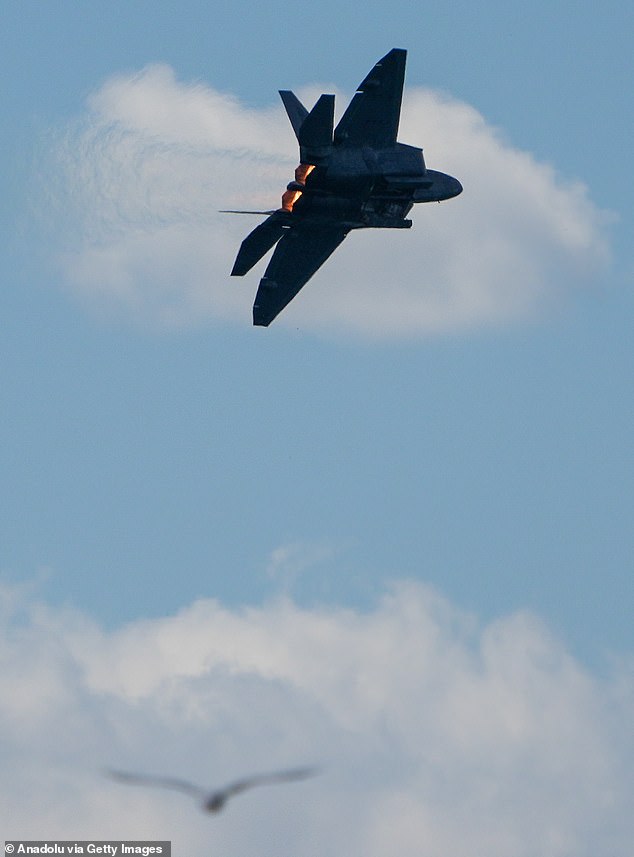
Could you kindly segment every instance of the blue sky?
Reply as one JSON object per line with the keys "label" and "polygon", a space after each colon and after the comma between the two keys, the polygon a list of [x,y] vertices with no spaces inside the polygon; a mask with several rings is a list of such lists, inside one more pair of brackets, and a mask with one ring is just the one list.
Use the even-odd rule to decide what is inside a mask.
{"label": "blue sky", "polygon": [[[61,699],[67,658],[86,677],[100,670],[77,660],[79,628],[115,647],[179,621],[214,598],[237,639],[249,638],[238,617],[266,626],[285,597],[307,624],[325,622],[337,645],[365,648],[355,623],[376,621],[376,635],[406,614],[407,596],[388,601],[395,581],[408,581],[420,618],[444,640],[437,657],[451,674],[453,645],[481,653],[521,650],[549,699],[567,687],[572,712],[577,672],[594,688],[577,723],[580,747],[595,722],[597,748],[621,743],[632,697],[634,347],[631,238],[634,221],[631,4],[507,3],[316,4],[268,7],[250,3],[32,3],[5,2],[0,36],[2,192],[0,451],[0,570],[9,614],[5,642],[19,659],[23,632],[31,654],[54,638],[62,648],[50,667]],[[339,110],[375,61],[394,45],[409,49],[401,140],[425,147],[427,164],[460,177],[465,194],[441,206],[416,207],[411,233],[350,241],[269,330],[252,330],[250,307],[260,271],[235,282],[225,275],[251,219],[222,220],[215,211],[236,204],[273,205],[296,159],[294,138],[278,102],[277,89],[339,92]],[[91,741],[67,765],[70,772],[126,750],[112,736],[119,716],[132,735],[130,678],[103,734],[86,713],[107,691],[88,678],[78,705]],[[330,715],[323,746],[351,727],[317,678],[308,691]],[[182,722],[155,723],[151,733],[163,742],[166,728],[194,768],[196,755]],[[616,830],[613,853],[622,854],[628,826],[615,799],[609,824],[597,818],[595,831]],[[426,787],[418,783],[402,812],[427,816]],[[278,663],[254,667],[247,654],[240,668],[293,683]],[[519,855],[520,830],[509,821],[508,837],[492,845]],[[362,769],[376,765],[366,734],[355,749]],[[615,694],[615,724],[598,714],[597,699]],[[573,854],[554,835],[539,853]],[[281,746],[282,756],[310,750],[299,737]],[[199,738],[212,742],[223,730],[203,722]],[[213,690],[237,706],[241,697],[233,687]],[[521,769],[532,795],[544,782]],[[538,709],[527,679],[525,714]],[[473,733],[474,761],[489,740]],[[139,736],[138,764],[153,759]],[[38,671],[24,696],[37,701]],[[313,722],[298,702],[296,724]],[[621,794],[622,774],[613,773],[612,794]],[[450,629],[475,623],[465,640]],[[103,785],[91,800],[115,800]],[[462,848],[438,835],[435,848]],[[229,739],[247,747],[249,730]],[[137,813],[154,813],[151,795]],[[449,791],[445,812],[461,797]]]}

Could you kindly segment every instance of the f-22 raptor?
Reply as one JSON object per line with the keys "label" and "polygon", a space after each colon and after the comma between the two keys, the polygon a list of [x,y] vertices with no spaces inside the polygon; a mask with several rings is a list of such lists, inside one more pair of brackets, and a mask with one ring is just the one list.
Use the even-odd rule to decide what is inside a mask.
{"label": "f-22 raptor", "polygon": [[260,282],[253,308],[253,324],[267,327],[287,305],[340,244],[351,230],[366,228],[410,228],[413,222],[406,217],[415,203],[446,200],[462,193],[462,184],[452,176],[426,168],[422,149],[397,142],[407,50],[396,48],[380,59],[361,83],[338,124],[334,127],[334,95],[322,94],[309,113],[292,91],[279,91],[299,144],[300,163],[282,198],[281,208],[267,212],[252,212],[270,215],[243,240],[231,272],[232,276],[243,276],[276,244],[276,248]]}

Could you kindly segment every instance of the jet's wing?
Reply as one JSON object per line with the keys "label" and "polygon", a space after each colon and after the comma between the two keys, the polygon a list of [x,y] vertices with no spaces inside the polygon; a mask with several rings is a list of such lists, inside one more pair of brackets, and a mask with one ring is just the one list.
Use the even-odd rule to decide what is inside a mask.
{"label": "jet's wing", "polygon": [[359,86],[357,91],[336,128],[334,138],[335,145],[352,146],[368,146],[378,148],[390,146],[396,142],[399,122],[407,51],[394,48],[378,62]]}
{"label": "jet's wing", "polygon": [[326,224],[304,221],[286,231],[277,246],[259,285],[253,308],[253,324],[259,326],[268,326],[287,304],[292,300],[311,277],[342,242],[348,231],[340,225]]}

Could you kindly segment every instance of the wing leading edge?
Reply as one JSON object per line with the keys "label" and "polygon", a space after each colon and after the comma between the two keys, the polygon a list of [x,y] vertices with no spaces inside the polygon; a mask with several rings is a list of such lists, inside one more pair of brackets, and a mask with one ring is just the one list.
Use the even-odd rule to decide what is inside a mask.
{"label": "wing leading edge", "polygon": [[298,293],[305,284],[342,242],[348,231],[339,224],[317,224],[313,222],[304,222],[296,225],[285,233],[278,243],[259,286],[253,308],[253,323],[257,326],[268,326],[281,311]]}

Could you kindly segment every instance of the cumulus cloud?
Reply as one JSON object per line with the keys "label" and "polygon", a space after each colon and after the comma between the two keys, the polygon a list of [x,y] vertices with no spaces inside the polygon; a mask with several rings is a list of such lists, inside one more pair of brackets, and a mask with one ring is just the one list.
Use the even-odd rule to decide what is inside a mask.
{"label": "cumulus cloud", "polygon": [[[86,115],[69,129],[56,149],[56,163],[48,180],[58,224],[65,223],[64,251],[58,256],[66,282],[89,302],[152,324],[179,326],[213,320],[250,323],[250,308],[263,264],[243,280],[228,277],[240,241],[259,219],[218,214],[220,208],[275,209],[296,164],[296,142],[280,105],[256,110],[206,85],[179,83],[170,67],[155,64],[137,74],[110,79],[90,99]],[[500,323],[541,313],[570,290],[598,278],[610,257],[605,232],[606,216],[592,204],[582,183],[562,181],[552,168],[506,142],[472,107],[432,91],[413,88],[405,93],[400,139],[425,147],[428,166],[459,176],[466,190],[461,197],[440,205],[416,206],[412,231],[354,232],[275,324],[375,336],[416,336]]]}
{"label": "cumulus cloud", "polygon": [[[6,798],[0,807],[1,828],[12,838],[171,838],[176,853],[240,855],[364,854],[368,857],[464,855],[582,857],[601,853],[629,857],[634,830],[628,800],[632,785],[634,680],[623,666],[609,678],[595,676],[579,664],[536,617],[520,612],[483,625],[422,584],[400,583],[367,612],[339,607],[303,608],[285,597],[257,606],[229,609],[214,600],[200,600],[166,618],[138,620],[109,632],[81,613],[7,596],[0,640],[0,720],[5,740],[0,778]],[[182,795],[118,785],[99,776],[101,766],[170,774],[213,786],[249,772],[307,763],[321,764],[323,775],[308,782],[256,790],[236,799],[219,818],[206,817]]]}
{"label": "cumulus cloud", "polygon": [[267,576],[276,583],[279,589],[287,595],[293,593],[300,578],[308,572],[315,573],[323,563],[332,560],[336,552],[334,547],[325,543],[308,543],[295,541],[283,544],[274,549],[270,555],[267,570]]}

